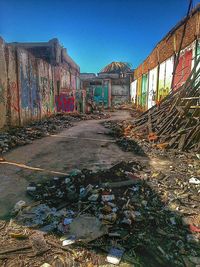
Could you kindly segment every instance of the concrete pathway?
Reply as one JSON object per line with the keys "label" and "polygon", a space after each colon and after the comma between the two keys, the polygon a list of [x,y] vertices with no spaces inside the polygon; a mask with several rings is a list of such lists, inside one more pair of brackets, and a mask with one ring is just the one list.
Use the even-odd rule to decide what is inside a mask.
{"label": "concrete pathway", "polygon": [[[85,168],[96,170],[109,167],[118,162],[124,160],[133,160],[139,157],[133,155],[131,152],[124,152],[115,144],[115,140],[108,135],[102,134],[109,131],[101,125],[102,120],[89,120],[75,123],[74,127],[64,130],[58,134],[33,141],[32,144],[17,148],[9,152],[5,156],[6,162],[0,163],[0,218],[4,218],[8,216],[15,203],[20,200],[30,201],[26,194],[26,188],[30,181],[36,181],[47,178],[50,176],[67,175],[72,169],[76,168],[80,169]],[[122,120],[131,118],[128,111],[118,111],[112,114],[112,120]],[[149,158],[142,158],[142,160],[148,162]]]}

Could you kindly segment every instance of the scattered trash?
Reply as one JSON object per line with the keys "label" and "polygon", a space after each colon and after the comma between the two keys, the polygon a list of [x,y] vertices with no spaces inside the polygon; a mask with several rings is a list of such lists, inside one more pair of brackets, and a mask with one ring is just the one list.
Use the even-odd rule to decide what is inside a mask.
{"label": "scattered trash", "polygon": [[200,185],[200,180],[194,177],[193,177],[189,179],[189,183],[193,184]]}
{"label": "scattered trash", "polygon": [[16,213],[20,211],[22,208],[26,206],[26,202],[22,200],[19,201],[15,204],[13,212],[14,211]]}
{"label": "scattered trash", "polygon": [[72,223],[73,219],[71,218],[65,218],[63,223],[64,225],[68,225]]}
{"label": "scattered trash", "polygon": [[49,263],[45,263],[40,266],[41,267],[51,267],[53,265],[47,264]]}
{"label": "scattered trash", "polygon": [[102,200],[106,202],[107,202],[111,201],[115,199],[115,196],[113,195],[109,195],[103,194],[102,196]]}
{"label": "scattered trash", "polygon": [[76,237],[77,236],[73,235],[68,238],[64,240],[63,239],[62,246],[67,246],[72,244],[76,242]]}
{"label": "scattered trash", "polygon": [[[176,167],[175,163],[171,168],[167,168],[166,173],[149,169],[149,167],[134,161],[117,163],[111,168],[94,172],[86,169],[74,172],[65,177],[54,177],[28,186],[35,187],[33,191],[26,191],[36,202],[29,206],[25,203],[15,203],[19,211],[12,222],[4,226],[7,238],[14,242],[24,242],[21,247],[28,247],[27,252],[31,249],[35,256],[41,253],[47,254],[54,251],[69,253],[68,260],[82,263],[94,264],[90,266],[98,265],[100,261],[105,264],[105,260],[113,264],[119,264],[121,260],[129,261],[133,264],[143,262],[144,255],[140,257],[138,252],[145,251],[150,259],[155,260],[154,266],[172,266],[183,267],[182,260],[182,255],[189,260],[189,256],[199,257],[198,247],[200,240],[200,227],[198,185],[189,182],[188,176],[197,178],[198,165],[190,159],[190,167],[186,160],[187,167],[183,165],[185,159],[181,158],[181,163]],[[107,259],[104,254],[90,257],[90,254],[99,249],[108,252]],[[48,264],[53,265],[54,259],[50,259]],[[12,251],[6,254],[15,256]],[[21,254],[20,248],[16,253]],[[58,236],[62,236],[59,241]]]}
{"label": "scattered trash", "polygon": [[76,236],[76,239],[80,241],[80,240],[84,242],[89,242],[98,238],[108,233],[107,228],[107,227],[101,223],[98,219],[98,218],[88,215],[81,215],[73,220],[72,224],[70,225],[70,229],[69,234],[73,236]]}
{"label": "scattered trash", "polygon": [[107,257],[107,262],[117,265],[119,264],[123,255],[124,252],[125,251],[117,248],[111,248]]}

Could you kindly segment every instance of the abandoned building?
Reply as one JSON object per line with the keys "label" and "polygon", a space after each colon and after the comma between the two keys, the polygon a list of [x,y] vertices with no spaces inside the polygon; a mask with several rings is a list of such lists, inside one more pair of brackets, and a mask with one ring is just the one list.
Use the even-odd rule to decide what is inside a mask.
{"label": "abandoned building", "polygon": [[[190,12],[189,17],[186,17],[177,24],[167,34],[156,46],[150,54],[134,71],[134,80],[131,84],[131,97],[132,101],[135,105],[143,110],[150,109],[154,104],[158,103],[173,90],[176,90],[185,83],[191,72],[195,62],[200,53],[200,44],[199,40],[200,34],[199,28],[200,20],[200,4]],[[178,57],[179,57],[178,64],[174,73],[174,66]],[[172,81],[173,74],[175,75]]]}
{"label": "abandoned building", "polygon": [[85,93],[86,97],[85,101],[86,105],[86,111],[89,107],[88,103],[94,103],[98,106],[102,106],[103,108],[107,108],[117,104],[121,104],[130,100],[130,80],[132,75],[133,75],[131,70],[126,63],[119,62],[113,62],[108,65],[97,74],[93,73],[81,73],[80,75],[83,85],[83,90]]}
{"label": "abandoned building", "polygon": [[1,37],[0,42],[0,112],[2,116],[0,118],[0,128],[1,128],[11,125],[22,125],[31,120],[40,119],[45,116],[53,113],[62,111],[67,112],[71,112],[77,110],[79,106],[79,98],[81,97],[80,74],[80,68],[69,56],[65,48],[62,47],[57,39],[53,39],[47,42],[35,43],[6,43]]}

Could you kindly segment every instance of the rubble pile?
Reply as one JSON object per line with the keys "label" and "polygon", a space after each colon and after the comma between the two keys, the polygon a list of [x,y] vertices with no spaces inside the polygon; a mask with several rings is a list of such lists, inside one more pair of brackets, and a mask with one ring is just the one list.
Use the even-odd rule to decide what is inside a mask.
{"label": "rubble pile", "polygon": [[120,148],[124,151],[128,152],[132,152],[137,155],[141,156],[145,156],[148,150],[149,153],[149,147],[144,147],[144,142],[139,142],[141,141],[135,138],[134,140],[133,138],[129,136],[129,131],[130,127],[132,128],[131,122],[129,121],[110,121],[110,120],[102,123],[102,125],[110,130],[107,134],[113,136],[116,140],[116,144],[118,144]]}
{"label": "rubble pile", "polygon": [[[0,233],[2,237],[0,243],[0,258],[3,264],[8,264],[17,257],[28,266],[54,266],[53,262],[61,257],[64,262],[71,262],[69,266],[105,266],[106,262],[117,264],[121,261],[136,266],[162,267],[177,266],[198,266],[200,259],[199,243],[200,239],[199,195],[200,191],[199,165],[192,161],[190,164],[185,163],[181,168],[170,166],[168,173],[156,172],[136,162],[121,162],[106,170],[95,172],[86,169],[73,171],[66,177],[54,177],[47,181],[29,184],[27,192],[36,202],[29,206],[23,201],[16,203],[14,210],[16,217],[8,225],[4,225]],[[23,254],[20,248],[24,246]],[[50,265],[41,265],[45,263]]]}
{"label": "rubble pile", "polygon": [[38,139],[48,135],[56,133],[62,129],[72,127],[73,125],[72,123],[76,121],[95,119],[100,119],[109,118],[108,114],[100,112],[95,112],[97,113],[87,115],[85,114],[74,113],[66,114],[59,114],[53,115],[40,121],[35,121],[26,126],[22,127],[15,127],[10,129],[6,131],[0,132],[0,153],[4,153],[11,149],[15,147],[24,145],[32,143],[33,139]]}
{"label": "rubble pile", "polygon": [[172,91],[161,103],[153,107],[144,113],[132,123],[132,130],[130,127],[129,135],[133,136],[137,135],[138,137],[147,139],[150,142],[155,144],[159,148],[172,148],[181,151],[192,151],[196,152],[200,150],[200,108],[199,104],[200,98],[200,78],[199,80],[200,72],[199,65],[200,59],[198,59],[189,77],[184,85],[176,91]]}
{"label": "rubble pile", "polygon": [[136,118],[143,113],[142,110],[138,109],[137,110],[135,104],[128,102],[126,103],[119,104],[121,103],[119,103],[113,106],[112,108],[113,112],[115,110],[127,110],[129,111],[131,116],[135,118]]}

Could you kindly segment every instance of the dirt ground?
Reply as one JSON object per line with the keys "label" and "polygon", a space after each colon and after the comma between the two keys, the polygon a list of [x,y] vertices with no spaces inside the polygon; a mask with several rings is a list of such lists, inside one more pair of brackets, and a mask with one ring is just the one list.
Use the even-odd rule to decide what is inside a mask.
{"label": "dirt ground", "polygon": [[[44,178],[48,175],[65,175],[73,169],[81,169],[86,168],[96,170],[104,168],[108,168],[114,164],[122,160],[134,160],[136,159],[147,163],[158,169],[166,168],[170,163],[164,160],[159,160],[155,158],[139,157],[130,152],[124,152],[115,144],[115,140],[110,136],[106,134],[109,130],[100,125],[103,120],[88,120],[74,123],[74,127],[64,130],[58,134],[33,141],[32,144],[17,148],[5,154],[6,161],[0,164],[0,218],[4,218],[8,217],[11,210],[16,202],[20,200],[30,201],[26,195],[26,186],[32,181],[37,181]],[[108,120],[121,120],[130,119],[129,111],[115,111]]]}

